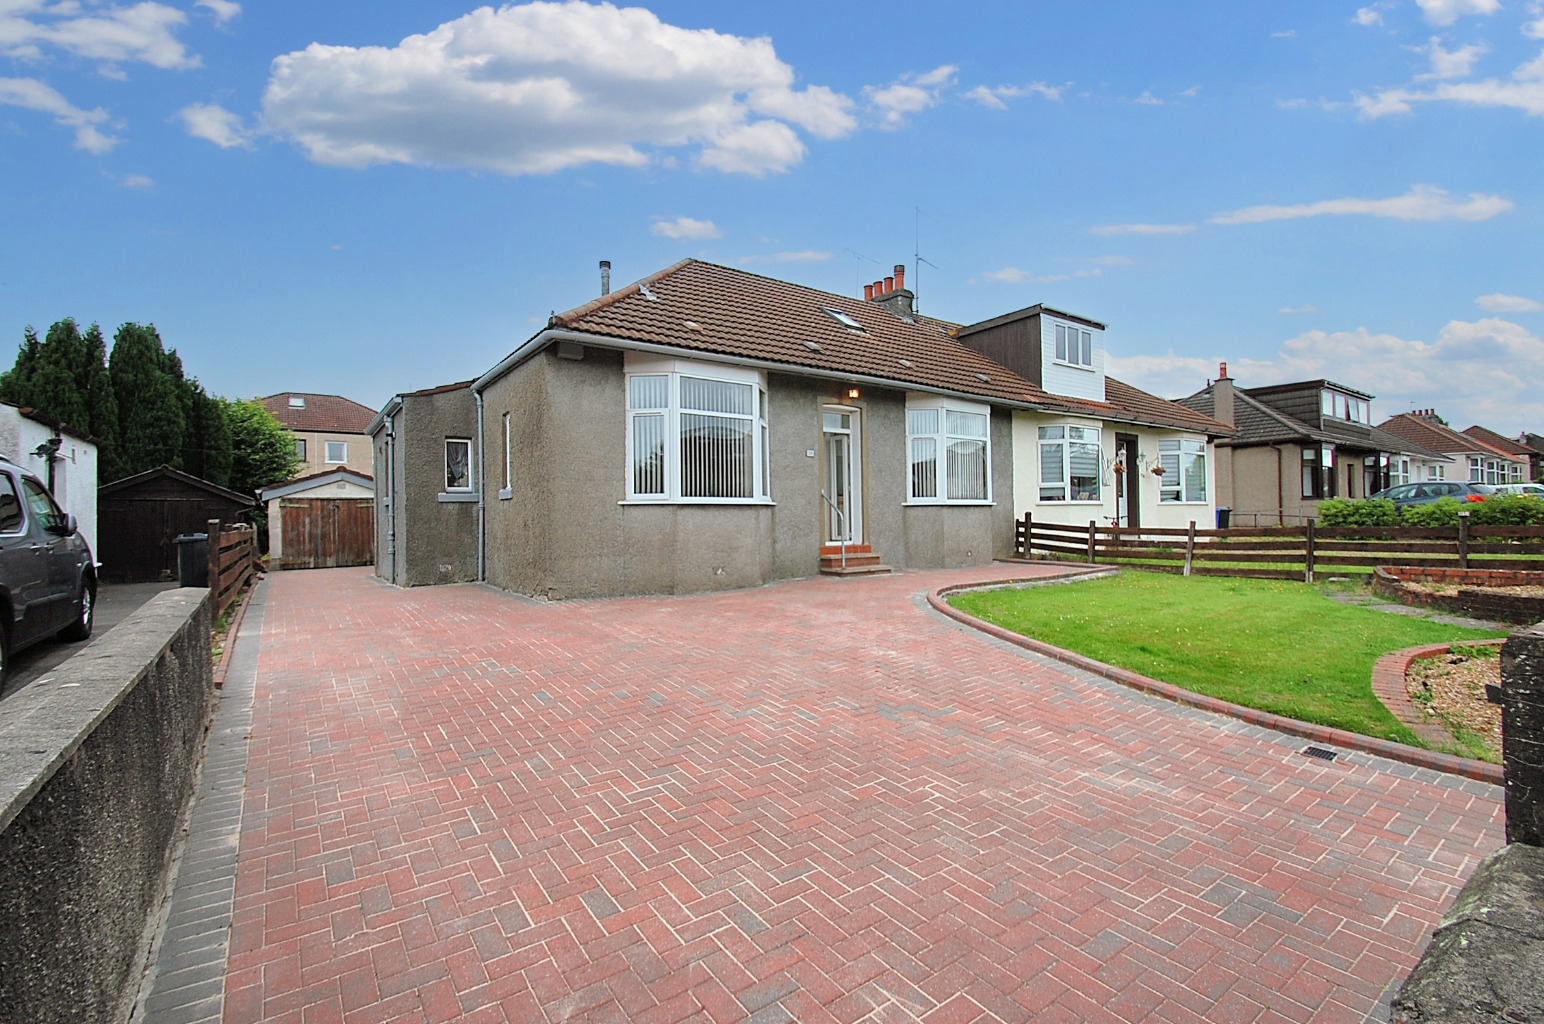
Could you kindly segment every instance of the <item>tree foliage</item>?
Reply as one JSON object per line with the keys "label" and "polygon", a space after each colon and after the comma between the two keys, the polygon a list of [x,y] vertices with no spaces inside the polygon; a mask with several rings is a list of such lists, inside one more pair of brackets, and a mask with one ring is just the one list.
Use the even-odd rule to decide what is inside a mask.
{"label": "tree foliage", "polygon": [[[293,439],[265,410],[266,422],[241,408],[242,429],[238,433],[230,419],[233,408],[255,403],[235,403],[210,395],[195,377],[188,376],[176,349],[167,350],[154,326],[126,322],[115,334],[110,354],[103,332],[95,323],[82,334],[74,319],[62,319],[40,340],[35,329],[27,328],[13,368],[0,375],[0,401],[34,409],[98,440],[102,483],[167,465],[215,483],[245,492],[286,479],[294,470]],[[273,430],[279,430],[286,457],[275,458]]]}
{"label": "tree foliage", "polygon": [[250,494],[260,489],[289,479],[299,465],[293,435],[263,406],[255,400],[222,400],[225,421],[229,426],[233,455],[230,473],[230,488],[244,494]]}

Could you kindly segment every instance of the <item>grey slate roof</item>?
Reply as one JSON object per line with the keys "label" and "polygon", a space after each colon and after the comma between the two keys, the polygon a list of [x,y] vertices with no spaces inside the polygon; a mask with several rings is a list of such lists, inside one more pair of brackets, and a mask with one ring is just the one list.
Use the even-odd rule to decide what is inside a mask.
{"label": "grey slate roof", "polygon": [[[1289,442],[1315,442],[1365,450],[1406,454],[1431,459],[1447,459],[1442,454],[1376,427],[1339,430],[1325,429],[1305,423],[1268,406],[1243,389],[1235,388],[1235,426],[1238,431],[1236,436],[1219,440],[1218,445],[1240,447]],[[1175,401],[1209,417],[1215,417],[1215,405],[1212,385],[1201,391]]]}

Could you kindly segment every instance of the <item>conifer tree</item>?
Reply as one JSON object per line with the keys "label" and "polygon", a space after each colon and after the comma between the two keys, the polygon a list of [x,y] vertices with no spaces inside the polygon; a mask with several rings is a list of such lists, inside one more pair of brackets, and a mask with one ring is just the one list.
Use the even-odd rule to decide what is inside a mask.
{"label": "conifer tree", "polygon": [[107,366],[107,351],[105,339],[99,325],[93,323],[84,336],[86,355],[82,390],[90,420],[85,429],[99,441],[99,474],[103,483],[127,475],[117,471],[120,426],[118,405]]}
{"label": "conifer tree", "polygon": [[117,468],[122,475],[131,475],[166,465],[180,468],[186,424],[179,385],[169,373],[170,365],[155,326],[125,323],[116,334],[109,362],[110,376],[119,411],[121,460]]}

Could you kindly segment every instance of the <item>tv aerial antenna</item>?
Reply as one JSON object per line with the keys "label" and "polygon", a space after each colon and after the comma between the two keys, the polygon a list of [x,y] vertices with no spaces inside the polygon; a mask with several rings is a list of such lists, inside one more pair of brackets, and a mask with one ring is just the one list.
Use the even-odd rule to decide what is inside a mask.
{"label": "tv aerial antenna", "polygon": [[920,255],[920,220],[923,213],[919,206],[914,208],[914,240],[913,303],[913,310],[920,312],[918,297],[920,293],[920,265],[925,264],[935,269],[940,269],[934,264]]}

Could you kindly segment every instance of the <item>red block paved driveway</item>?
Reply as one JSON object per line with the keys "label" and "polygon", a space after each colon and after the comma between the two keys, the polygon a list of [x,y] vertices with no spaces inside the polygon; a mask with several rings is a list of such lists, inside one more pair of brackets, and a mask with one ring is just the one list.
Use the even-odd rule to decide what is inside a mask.
{"label": "red block paved driveway", "polygon": [[1386,986],[1411,968],[1435,923],[1479,857],[1502,844],[1496,792],[1399,778],[1382,762],[1321,766],[1284,741],[1052,667],[923,610],[915,595],[946,583],[1006,575],[1004,568],[859,580],[818,579],[729,594],[536,605],[480,587],[391,590],[356,569],[275,574],[268,584],[228,977],[226,1022],[755,1021],[1363,1021]]}

